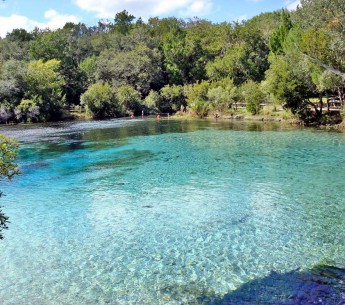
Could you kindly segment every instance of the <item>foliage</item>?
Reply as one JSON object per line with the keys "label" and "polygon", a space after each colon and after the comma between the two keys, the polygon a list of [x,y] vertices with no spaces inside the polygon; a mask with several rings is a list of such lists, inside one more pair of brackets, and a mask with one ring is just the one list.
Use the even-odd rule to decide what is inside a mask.
{"label": "foliage", "polygon": [[155,111],[159,109],[157,108],[160,103],[160,100],[161,98],[158,92],[154,90],[150,90],[149,94],[148,94],[144,100],[143,106],[144,105],[148,110]]}
{"label": "foliage", "polygon": [[61,86],[65,83],[59,72],[60,64],[59,60],[54,59],[43,62],[41,59],[36,61],[31,62],[28,66],[27,72],[24,76],[26,90],[25,95],[26,98],[34,101],[39,108],[43,120],[47,120],[58,117],[63,106],[64,102],[64,98]]}
{"label": "foliage", "polygon": [[163,112],[175,112],[180,110],[184,110],[187,105],[186,104],[184,93],[184,89],[183,86],[177,85],[167,85],[160,89],[160,95],[161,97],[160,102],[158,105],[159,110]]}
{"label": "foliage", "polygon": [[78,67],[81,72],[83,80],[83,87],[88,87],[94,83],[96,82],[96,77],[97,63],[97,59],[95,55],[92,56],[85,59],[79,63]]}
{"label": "foliage", "polygon": [[[17,151],[18,146],[17,142],[5,136],[0,134],[0,180],[7,179],[12,179],[13,176],[19,173],[18,166],[14,162],[16,158],[17,154],[16,149]],[[0,206],[0,239],[3,239],[2,230],[7,229],[8,218],[2,211]],[[0,191],[0,197],[3,195]]]}
{"label": "foliage", "polygon": [[141,97],[139,92],[137,91],[132,87],[128,85],[122,85],[118,90],[116,96],[119,102],[120,107],[121,109],[121,113],[126,114],[138,114],[140,113],[142,109],[141,104]]}
{"label": "foliage", "polygon": [[6,100],[3,100],[1,104],[0,105],[0,122],[3,123],[7,123],[9,119],[13,117],[12,105]]}
{"label": "foliage", "polygon": [[62,59],[63,57],[65,44],[66,44],[65,38],[60,31],[53,31],[47,30],[41,32],[37,37],[30,45],[30,55],[31,59],[36,60],[40,60],[45,61],[55,59]]}
{"label": "foliage", "polygon": [[32,122],[37,121],[38,117],[39,117],[40,111],[39,107],[36,105],[35,101],[23,99],[18,106],[14,109],[14,113],[18,121],[28,122]]}
{"label": "foliage", "polygon": [[325,70],[323,70],[323,71],[318,77],[316,80],[316,85],[318,89],[319,92],[331,91],[332,92],[336,91],[336,89],[341,88],[344,84],[343,79],[339,76],[334,74],[329,71]]}
{"label": "foliage", "polygon": [[[305,42],[303,51],[304,51],[309,55],[314,56],[336,69],[343,71],[345,70],[345,34],[344,30],[345,26],[345,3],[341,0],[302,0],[300,5],[296,12],[295,21],[301,28],[305,34]],[[320,45],[318,45],[318,40],[320,40]]]}
{"label": "foliage", "polygon": [[17,154],[16,151],[18,147],[18,146],[17,142],[1,134],[0,135],[0,179],[1,179],[5,178],[10,179],[15,175],[19,173],[18,167],[14,162],[16,158]]}
{"label": "foliage", "polygon": [[0,102],[6,100],[15,106],[24,94],[24,76],[26,72],[26,64],[22,61],[10,59],[4,62],[0,68]]}
{"label": "foliage", "polygon": [[[114,20],[103,20],[92,26],[68,22],[61,30],[37,29],[30,32],[22,29],[15,29],[0,41],[0,122],[33,120],[44,121],[58,118],[64,106],[76,106],[90,97],[88,111],[94,116],[124,115],[148,110],[173,113],[185,108],[203,118],[211,111],[228,111],[233,103],[239,101],[242,89],[252,85],[253,96],[260,97],[263,90],[267,98],[299,115],[303,119],[307,117],[308,108],[313,107],[309,100],[324,94],[338,94],[341,99],[344,91],[344,81],[324,70],[345,72],[345,3],[340,0],[302,0],[295,13],[284,10],[261,14],[243,22],[227,23],[215,23],[195,17],[187,20],[175,18],[151,18],[145,21],[132,15],[125,10],[116,14]],[[248,109],[253,113],[259,111],[254,101],[259,99],[247,95],[244,100],[249,100]],[[103,93],[97,98],[97,90]]]}
{"label": "foliage", "polygon": [[232,79],[226,79],[226,78],[221,81],[216,83],[213,85],[214,87],[209,89],[207,94],[208,100],[209,100],[211,104],[213,109],[217,111],[222,111],[222,112],[226,111],[231,107],[233,103],[237,102],[239,100],[239,96],[238,89],[234,84]]}
{"label": "foliage", "polygon": [[206,68],[207,73],[208,77],[212,80],[220,80],[224,78],[232,78],[237,80],[237,83],[241,83],[244,74],[243,69],[242,62],[245,55],[245,46],[242,44],[233,45],[230,49],[229,48],[226,52],[223,57],[218,57],[212,62],[208,62]]}
{"label": "foliage", "polygon": [[228,77],[233,79],[235,84],[237,86],[248,80],[261,81],[264,77],[264,72],[269,68],[268,58],[269,50],[265,41],[258,29],[252,28],[251,26],[241,25],[237,25],[232,36],[232,44],[227,46],[223,56],[219,56],[212,62],[208,62],[206,69],[208,77],[212,80],[217,80]]}
{"label": "foliage", "polygon": [[134,16],[130,14],[125,10],[123,10],[123,11],[116,14],[114,22],[115,20],[114,30],[123,35],[127,34],[131,29],[132,27],[132,22],[135,18]]}
{"label": "foliage", "polygon": [[281,54],[283,51],[285,41],[287,36],[288,36],[289,32],[292,27],[292,24],[289,12],[286,10],[282,10],[281,15],[281,25],[274,31],[270,37],[269,42],[270,50],[275,54]]}
{"label": "foliage", "polygon": [[207,94],[210,87],[210,83],[206,81],[201,81],[200,83],[196,83],[185,87],[185,93],[186,97],[190,110],[194,112],[198,117],[202,118],[208,115],[209,112],[211,107],[210,103],[209,103]]}
{"label": "foliage", "polygon": [[261,89],[259,84],[254,82],[255,81],[250,80],[242,85],[241,88],[241,92],[243,96],[246,103],[246,108],[252,115],[258,114],[261,108],[260,104],[264,102],[265,96]]}
{"label": "foliage", "polygon": [[87,91],[81,96],[81,101],[86,107],[88,112],[95,118],[101,118],[109,116],[113,116],[118,110],[118,105],[113,91],[109,84],[110,83],[95,83],[89,87]]}
{"label": "foliage", "polygon": [[117,86],[125,85],[125,84],[133,87],[143,95],[147,95],[151,89],[160,87],[162,76],[160,55],[157,49],[152,50],[143,44],[139,44],[132,50],[128,52],[120,52],[115,54],[110,50],[106,50],[101,54],[97,63],[97,78],[102,81],[113,82]]}

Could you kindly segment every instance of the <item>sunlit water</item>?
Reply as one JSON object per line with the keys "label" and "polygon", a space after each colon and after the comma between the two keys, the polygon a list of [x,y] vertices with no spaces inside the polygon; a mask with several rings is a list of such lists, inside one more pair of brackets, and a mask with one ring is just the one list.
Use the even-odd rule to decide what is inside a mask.
{"label": "sunlit water", "polygon": [[220,300],[248,282],[268,276],[273,271],[284,274],[297,269],[311,268],[324,262],[340,267],[345,266],[345,134],[258,124],[235,124],[227,122],[196,122],[165,120],[112,120],[114,121],[54,124],[50,126],[2,127],[1,132],[19,139],[21,146],[19,162],[23,174],[9,183],[2,182],[1,188],[6,194],[1,203],[11,222],[0,245],[0,304],[197,304]]}

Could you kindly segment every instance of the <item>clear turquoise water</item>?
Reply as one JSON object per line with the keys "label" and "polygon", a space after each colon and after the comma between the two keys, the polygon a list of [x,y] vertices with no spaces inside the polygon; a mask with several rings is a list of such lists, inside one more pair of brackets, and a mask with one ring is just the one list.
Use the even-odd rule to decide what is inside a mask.
{"label": "clear turquoise water", "polygon": [[248,282],[268,276],[272,272],[287,273],[300,268],[310,268],[325,262],[340,267],[345,267],[345,134],[290,128],[266,124],[251,124],[223,122],[196,122],[165,120],[127,121],[115,120],[111,121],[61,124],[47,126],[3,127],[0,132],[18,138],[21,143],[19,162],[23,174],[9,183],[2,182],[1,188],[7,195],[0,200],[11,222],[0,245],[0,304],[193,304],[206,303],[235,291]]}

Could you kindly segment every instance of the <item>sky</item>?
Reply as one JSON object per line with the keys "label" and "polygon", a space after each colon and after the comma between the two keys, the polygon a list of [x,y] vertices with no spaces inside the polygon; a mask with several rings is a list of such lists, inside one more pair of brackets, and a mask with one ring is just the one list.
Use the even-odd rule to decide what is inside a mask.
{"label": "sky", "polygon": [[97,25],[98,21],[107,19],[113,21],[116,13],[125,10],[136,17],[142,17],[143,21],[151,17],[169,17],[174,16],[180,18],[186,18],[200,17],[215,22],[221,22],[225,21],[229,22],[245,20],[250,18],[263,12],[269,12],[285,8],[292,10],[296,8],[300,0],[0,0],[0,36],[5,37],[7,33],[16,28],[22,28],[30,31],[37,27],[41,29],[49,28],[53,30],[59,28],[63,27],[66,22],[70,22],[77,23],[82,22],[89,26]]}

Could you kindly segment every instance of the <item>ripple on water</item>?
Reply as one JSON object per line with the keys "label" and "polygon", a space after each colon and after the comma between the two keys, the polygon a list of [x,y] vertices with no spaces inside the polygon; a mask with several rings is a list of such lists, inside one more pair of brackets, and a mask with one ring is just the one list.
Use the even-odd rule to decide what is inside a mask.
{"label": "ripple on water", "polygon": [[102,123],[74,125],[55,128],[51,135],[52,141],[35,133],[34,139],[22,148],[20,161],[24,174],[5,186],[6,197],[5,210],[11,220],[10,227],[0,245],[1,261],[0,299],[6,304],[205,304],[245,303],[247,289],[269,283],[270,291],[287,300],[295,288],[289,284],[282,290],[281,282],[285,277],[289,282],[297,274],[296,270],[311,268],[326,261],[339,267],[344,266],[345,257],[344,230],[344,172],[339,164],[343,164],[345,140],[342,135],[301,130],[260,131],[252,126],[248,132],[245,127],[191,123],[170,121],[128,122],[119,124],[111,121]]}

